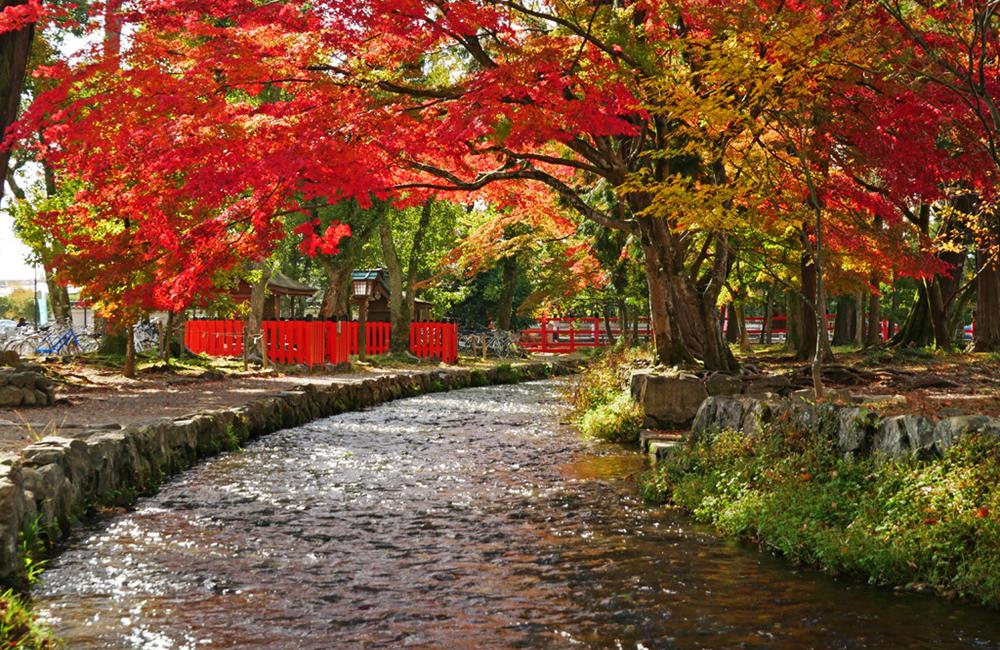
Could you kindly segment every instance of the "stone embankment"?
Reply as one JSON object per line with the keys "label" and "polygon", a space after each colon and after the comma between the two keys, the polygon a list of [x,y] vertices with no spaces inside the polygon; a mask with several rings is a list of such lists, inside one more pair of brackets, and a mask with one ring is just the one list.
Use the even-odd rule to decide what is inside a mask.
{"label": "stone embankment", "polygon": [[573,371],[569,366],[550,363],[530,363],[473,370],[453,368],[403,373],[349,383],[311,384],[298,389],[275,394],[236,408],[204,412],[181,419],[168,419],[122,428],[97,430],[77,438],[50,436],[23,449],[20,454],[0,454],[0,580],[9,584],[18,580],[23,568],[22,541],[25,531],[32,530],[55,542],[68,534],[73,524],[99,506],[127,503],[138,494],[154,492],[163,479],[186,468],[205,457],[238,447],[249,439],[330,415],[367,407],[398,398],[468,387],[537,379]]}
{"label": "stone embankment", "polygon": [[813,404],[800,397],[783,398],[777,397],[713,396],[703,400],[692,423],[692,440],[698,440],[722,430],[732,430],[749,434],[759,432],[762,426],[785,423],[800,429],[818,429],[835,441],[838,451],[848,457],[880,456],[889,459],[912,457],[930,459],[939,457],[961,437],[974,432],[1000,436],[1000,418],[973,415],[948,417],[935,421],[916,415],[881,416],[872,405],[857,404],[839,405],[827,403]]}

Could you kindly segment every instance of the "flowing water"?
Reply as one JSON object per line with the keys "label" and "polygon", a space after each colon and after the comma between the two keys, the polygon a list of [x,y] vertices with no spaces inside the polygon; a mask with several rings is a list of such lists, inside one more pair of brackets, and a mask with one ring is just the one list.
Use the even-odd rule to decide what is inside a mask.
{"label": "flowing water", "polygon": [[636,495],[635,475],[644,468],[641,454],[585,441],[565,423],[558,381],[425,395],[319,421],[262,438],[240,453],[220,456],[179,477],[132,511],[84,528],[44,575],[35,593],[37,606],[71,648],[342,648],[373,647],[485,648],[586,647],[669,648],[898,648],[1000,647],[1000,614],[948,601],[832,580],[715,536],[674,511],[644,506]]}

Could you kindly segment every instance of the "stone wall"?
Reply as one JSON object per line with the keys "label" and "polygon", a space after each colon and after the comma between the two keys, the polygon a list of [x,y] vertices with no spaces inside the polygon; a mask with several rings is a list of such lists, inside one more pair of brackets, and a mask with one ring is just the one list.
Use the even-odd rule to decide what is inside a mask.
{"label": "stone wall", "polygon": [[137,494],[154,492],[164,478],[191,466],[199,459],[234,448],[252,438],[323,417],[423,393],[541,378],[573,371],[568,366],[548,363],[532,363],[481,370],[453,369],[413,372],[352,382],[311,385],[262,398],[241,407],[200,413],[183,419],[167,419],[124,428],[88,431],[79,438],[47,437],[25,448],[20,454],[0,455],[0,580],[8,584],[18,581],[23,565],[19,544],[22,532],[33,526],[52,542],[68,534],[73,524],[99,506],[131,502]]}
{"label": "stone wall", "polygon": [[935,421],[916,415],[883,416],[863,405],[814,404],[798,398],[756,398],[744,396],[717,396],[707,398],[700,406],[692,424],[692,439],[697,440],[726,429],[749,433],[759,432],[761,427],[777,421],[801,428],[818,428],[835,442],[839,451],[848,457],[879,456],[892,460],[908,457],[929,458],[939,457],[962,436],[972,432],[1000,435],[1000,419],[974,415],[950,417]]}
{"label": "stone wall", "polygon": [[15,407],[48,406],[54,402],[54,383],[35,366],[27,365],[19,365],[15,367],[0,367],[0,407]]}

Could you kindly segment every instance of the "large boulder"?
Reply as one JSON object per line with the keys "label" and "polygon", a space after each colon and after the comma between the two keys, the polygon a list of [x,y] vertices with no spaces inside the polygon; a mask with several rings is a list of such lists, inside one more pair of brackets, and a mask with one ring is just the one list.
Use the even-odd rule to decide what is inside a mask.
{"label": "large boulder", "polygon": [[900,459],[912,454],[916,455],[925,456],[934,454],[934,424],[924,417],[913,415],[900,415],[887,418],[882,422],[875,435],[874,448],[877,453],[891,458]]}
{"label": "large boulder", "polygon": [[633,399],[642,406],[645,415],[644,426],[668,428],[685,427],[693,421],[702,403],[708,396],[708,392],[700,377],[695,375],[677,371],[663,373],[651,371],[638,371],[632,375],[631,388]]}

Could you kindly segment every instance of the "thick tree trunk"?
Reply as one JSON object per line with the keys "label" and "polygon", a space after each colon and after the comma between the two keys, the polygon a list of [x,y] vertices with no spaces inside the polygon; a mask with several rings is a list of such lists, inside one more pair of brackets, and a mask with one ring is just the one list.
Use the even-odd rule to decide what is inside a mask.
{"label": "thick tree trunk", "polygon": [[798,358],[798,351],[801,345],[802,333],[801,319],[803,311],[802,300],[796,291],[789,291],[786,295],[786,332],[785,349],[796,353],[796,358]]}
{"label": "thick tree trunk", "polygon": [[346,319],[350,319],[349,304],[351,281],[351,268],[337,264],[326,256],[322,256],[319,261],[324,271],[327,280],[319,313],[320,319],[329,319],[335,317]]}
{"label": "thick tree trunk", "polygon": [[742,303],[739,303],[736,307],[736,315],[739,333],[739,345],[741,353],[749,353],[751,348],[747,332],[747,329],[745,313]]}
{"label": "thick tree trunk", "polygon": [[603,316],[603,322],[608,344],[613,345],[617,342],[613,332],[610,319],[610,315],[611,311],[605,305]]}
{"label": "thick tree trunk", "polygon": [[994,257],[992,261],[987,264],[983,251],[977,251],[977,268],[985,267],[977,279],[977,301],[974,319],[974,337],[973,350],[977,352],[1000,352],[1000,261]]}
{"label": "thick tree trunk", "polygon": [[[0,34],[0,142],[4,139],[7,128],[17,119],[29,55],[34,34],[34,25],[15,31],[11,31]],[[0,148],[0,179],[6,179],[10,152]],[[1,0],[0,11],[9,7],[26,4],[26,0]],[[4,184],[0,181],[0,197],[4,196]]]}
{"label": "thick tree trunk", "polygon": [[837,298],[837,310],[835,320],[833,340],[833,345],[849,345],[855,340],[856,330],[857,306],[853,296],[843,295]]}
{"label": "thick tree trunk", "polygon": [[518,263],[516,257],[508,256],[501,261],[502,279],[503,284],[497,307],[496,323],[499,330],[510,331],[514,307],[513,303],[517,280]]}
{"label": "thick tree trunk", "polygon": [[382,248],[383,256],[387,269],[390,294],[389,299],[391,328],[390,337],[390,350],[394,353],[405,353],[409,351],[409,334],[410,316],[407,312],[407,306],[403,296],[403,271],[392,237],[390,225],[386,217],[379,225],[379,231]]}
{"label": "thick tree trunk", "polygon": [[918,284],[916,296],[906,319],[898,332],[890,341],[891,345],[899,347],[920,347],[935,346],[941,349],[952,349],[954,345],[954,335],[950,326],[953,310],[958,305],[957,296],[964,266],[965,251],[954,253],[947,253],[941,256],[942,260],[951,265],[953,269],[950,274],[943,274],[931,280]]}
{"label": "thick tree trunk", "polygon": [[728,251],[727,244],[722,238],[718,239],[712,266],[699,286],[688,276],[683,260],[678,258],[673,237],[665,221],[657,219],[642,219],[641,223],[645,273],[649,291],[651,325],[656,363],[666,365],[693,365],[698,358],[702,361],[706,370],[734,372],[740,367],[723,338],[716,302],[725,281]]}
{"label": "thick tree trunk", "polygon": [[862,290],[855,296],[853,296],[856,305],[855,314],[855,319],[853,333],[853,342],[859,349],[864,346],[866,327],[865,311],[866,307],[866,295]]}

